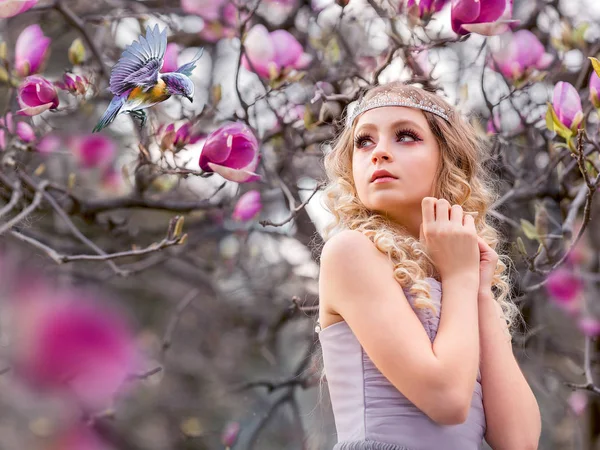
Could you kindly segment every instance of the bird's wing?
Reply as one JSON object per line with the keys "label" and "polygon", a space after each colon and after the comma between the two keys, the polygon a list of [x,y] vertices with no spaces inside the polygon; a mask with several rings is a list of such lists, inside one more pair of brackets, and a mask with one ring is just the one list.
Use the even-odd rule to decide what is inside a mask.
{"label": "bird's wing", "polygon": [[158,74],[163,64],[167,43],[166,28],[160,33],[157,24],[154,29],[146,28],[146,37],[139,35],[139,42],[135,41],[125,48],[119,60],[113,68],[111,73],[109,87],[110,91],[115,95],[120,95],[130,89],[137,86],[148,88],[156,84],[158,80]]}
{"label": "bird's wing", "polygon": [[199,60],[203,53],[204,49],[203,47],[202,47],[191,61],[183,65],[176,70],[176,72],[184,74],[189,77],[191,76],[192,72],[195,68],[196,67],[195,63]]}

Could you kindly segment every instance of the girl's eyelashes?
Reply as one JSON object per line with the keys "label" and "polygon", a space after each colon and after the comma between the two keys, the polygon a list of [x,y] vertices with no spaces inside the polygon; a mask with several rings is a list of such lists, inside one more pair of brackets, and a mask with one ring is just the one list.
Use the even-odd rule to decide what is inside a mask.
{"label": "girl's eyelashes", "polygon": [[[422,138],[414,130],[410,129],[400,129],[395,132],[396,137],[399,142],[415,142],[422,141]],[[355,137],[354,142],[355,147],[360,148],[362,147],[364,142],[368,141],[372,141],[372,137],[368,133],[364,132]],[[407,137],[412,140],[406,140]]]}

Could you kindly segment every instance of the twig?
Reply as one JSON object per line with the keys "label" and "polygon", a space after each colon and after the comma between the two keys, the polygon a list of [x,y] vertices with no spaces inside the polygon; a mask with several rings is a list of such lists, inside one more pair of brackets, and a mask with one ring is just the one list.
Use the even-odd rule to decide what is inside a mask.
{"label": "twig", "polygon": [[98,61],[100,67],[100,71],[103,77],[108,80],[109,78],[109,73],[103,62],[101,53],[88,33],[86,29],[86,25],[69,7],[64,4],[62,0],[56,0],[54,7],[65,19],[69,23],[79,31],[90,48],[90,49]]}
{"label": "twig", "polygon": [[12,194],[10,199],[8,203],[1,209],[0,210],[0,218],[1,218],[12,210],[19,200],[21,196],[20,185],[19,183],[15,183],[13,186]]}
{"label": "twig", "polygon": [[291,221],[297,214],[301,210],[307,205],[315,194],[323,187],[324,183],[317,183],[317,184],[310,196],[303,202],[297,207],[293,209],[293,210],[289,217],[283,221],[278,223],[273,222],[269,220],[265,220],[258,222],[263,226],[281,226]]}
{"label": "twig", "polygon": [[191,302],[195,299],[198,294],[200,290],[198,288],[194,288],[180,301],[168,323],[163,339],[161,351],[162,355],[169,349],[172,344],[172,336],[180,317],[183,312]]}
{"label": "twig", "polygon": [[89,255],[85,254],[73,255],[66,255],[58,253],[57,251],[35,239],[18,231],[12,230],[11,233],[14,237],[30,244],[46,252],[49,257],[59,264],[75,261],[104,261],[131,256],[139,256],[158,251],[171,246],[181,244],[181,238],[173,239],[164,239],[158,243],[154,243],[145,248],[100,255]]}
{"label": "twig", "polygon": [[[18,174],[21,179],[33,189],[37,192],[41,192],[45,199],[52,207],[55,211],[63,220],[74,236],[80,241],[100,255],[106,255],[106,253],[90,240],[77,228],[69,217],[52,196],[40,188],[43,184],[44,188],[48,181],[44,181],[37,187],[35,183],[27,174],[19,170]],[[127,277],[128,273],[119,268],[113,261],[107,260],[106,262],[116,274]]]}
{"label": "twig", "polygon": [[23,210],[17,215],[0,227],[0,235],[8,230],[32,213],[40,205],[44,195],[44,191],[48,185],[48,181],[43,181],[37,188],[33,200],[29,206]]}

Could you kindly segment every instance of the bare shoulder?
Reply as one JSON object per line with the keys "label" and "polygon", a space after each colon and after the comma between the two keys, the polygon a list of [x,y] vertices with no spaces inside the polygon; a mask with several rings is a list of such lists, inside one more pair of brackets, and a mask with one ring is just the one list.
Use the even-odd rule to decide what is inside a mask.
{"label": "bare shoulder", "polygon": [[329,239],[323,246],[321,257],[321,264],[329,265],[333,263],[334,268],[354,257],[363,256],[370,254],[380,253],[370,239],[361,232],[354,230],[343,230]]}
{"label": "bare shoulder", "polygon": [[[321,310],[321,326],[326,327],[329,323],[341,320],[342,301],[347,303],[349,298],[346,294],[349,289],[356,292],[353,286],[361,287],[361,291],[368,290],[371,283],[377,284],[380,277],[397,284],[393,278],[392,265],[386,255],[379,251],[371,240],[359,231],[353,230],[344,230],[335,235],[326,242],[322,250],[320,267],[319,286]],[[328,319],[328,315],[335,317]]]}

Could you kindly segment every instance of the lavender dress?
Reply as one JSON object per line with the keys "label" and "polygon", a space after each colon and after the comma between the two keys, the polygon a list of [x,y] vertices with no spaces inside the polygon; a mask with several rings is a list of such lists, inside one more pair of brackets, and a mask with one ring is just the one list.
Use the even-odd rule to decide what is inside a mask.
{"label": "lavender dress", "polygon": [[[481,373],[477,374],[477,380],[467,420],[460,425],[439,425],[433,421],[396,389],[374,365],[345,321],[341,321],[322,329],[318,335],[322,348],[325,371],[333,410],[338,441],[332,450],[473,450],[481,448],[486,425],[482,400]],[[441,283],[433,278],[426,278],[430,282],[432,301],[439,307],[437,316],[431,310],[414,308],[414,300],[407,290],[404,291],[432,342],[437,333],[441,300]]]}

